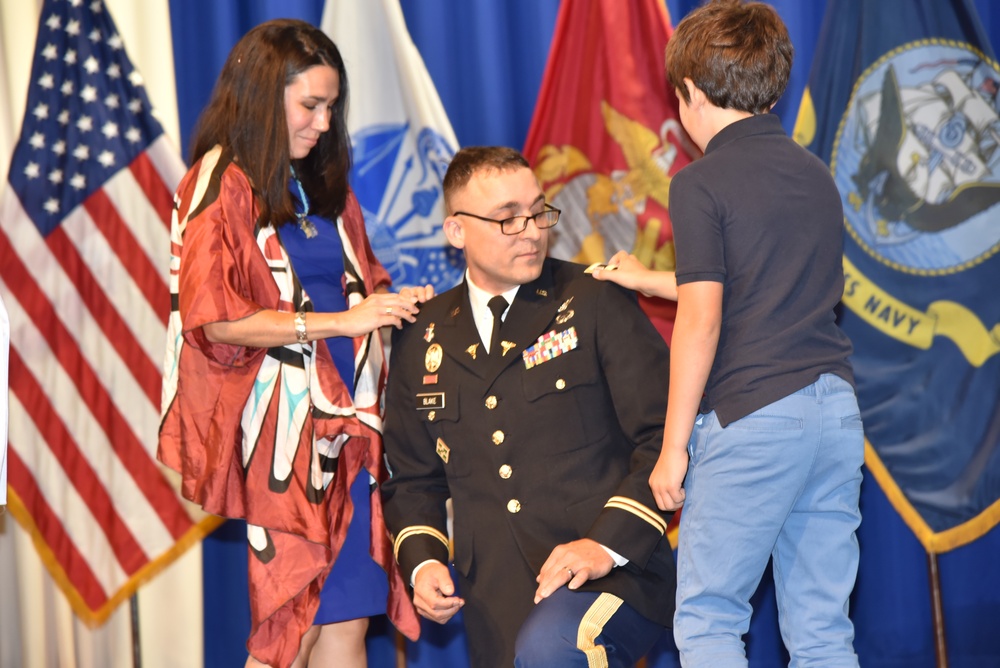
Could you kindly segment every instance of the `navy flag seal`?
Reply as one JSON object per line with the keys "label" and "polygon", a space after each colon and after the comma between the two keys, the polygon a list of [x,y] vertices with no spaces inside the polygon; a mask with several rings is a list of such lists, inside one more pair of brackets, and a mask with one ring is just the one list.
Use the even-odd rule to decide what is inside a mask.
{"label": "navy flag seal", "polygon": [[998,108],[1000,73],[997,63],[968,43],[932,38],[906,43],[880,57],[858,77],[832,146],[831,169],[843,201],[845,229],[860,250],[890,272],[885,274],[865,268],[847,252],[844,257],[845,289],[843,304],[880,332],[921,350],[928,350],[936,337],[945,336],[954,342],[970,364],[979,367],[1000,351],[1000,325],[986,321],[955,292],[924,305],[918,301],[920,295],[904,289],[903,276],[952,277],[983,264],[1000,250],[1000,227],[995,223],[1000,206],[1000,114]]}
{"label": "navy flag seal", "polygon": [[1000,229],[990,212],[1000,201],[1000,120],[997,103],[1000,74],[997,64],[971,45],[951,40],[925,39],[903,45],[885,54],[859,77],[836,138],[831,159],[833,175],[844,198],[845,222],[849,234],[868,255],[898,271],[926,276],[959,272],[995,254],[1000,246]]}

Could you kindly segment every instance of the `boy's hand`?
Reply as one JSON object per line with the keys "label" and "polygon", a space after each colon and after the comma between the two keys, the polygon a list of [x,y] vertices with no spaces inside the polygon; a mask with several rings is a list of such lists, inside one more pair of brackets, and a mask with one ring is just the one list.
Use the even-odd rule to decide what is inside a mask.
{"label": "boy's hand", "polygon": [[655,500],[660,510],[671,511],[681,508],[686,498],[686,493],[682,485],[687,472],[689,459],[686,447],[676,448],[667,447],[665,443],[650,477],[649,484]]}
{"label": "boy's hand", "polygon": [[660,271],[654,271],[646,267],[636,256],[620,250],[608,260],[604,267],[599,266],[592,271],[594,278],[616,283],[626,288],[634,290],[648,297],[660,297],[673,300],[677,299],[676,279],[674,272]]}

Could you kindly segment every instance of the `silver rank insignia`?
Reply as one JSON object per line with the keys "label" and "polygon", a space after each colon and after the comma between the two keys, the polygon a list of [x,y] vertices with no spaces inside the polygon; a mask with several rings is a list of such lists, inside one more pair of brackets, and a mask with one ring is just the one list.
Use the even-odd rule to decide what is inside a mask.
{"label": "silver rank insignia", "polygon": [[537,365],[548,361],[578,347],[578,337],[574,326],[559,332],[551,331],[540,337],[534,345],[524,350],[522,354],[526,370]]}
{"label": "silver rank insignia", "polygon": [[425,356],[425,367],[428,373],[434,374],[440,367],[443,359],[443,350],[440,344],[434,343],[427,350]]}
{"label": "silver rank insignia", "polygon": [[436,442],[436,454],[440,457],[443,462],[447,464],[449,460],[450,449],[441,438],[438,438]]}
{"label": "silver rank insignia", "polygon": [[431,343],[435,337],[434,331],[435,323],[431,323],[426,329],[424,337],[423,337],[426,342]]}

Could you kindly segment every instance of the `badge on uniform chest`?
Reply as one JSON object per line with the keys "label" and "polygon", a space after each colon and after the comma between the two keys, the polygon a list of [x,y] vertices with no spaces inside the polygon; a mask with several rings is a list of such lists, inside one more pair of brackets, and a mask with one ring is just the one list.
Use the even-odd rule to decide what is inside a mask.
{"label": "badge on uniform chest", "polygon": [[416,395],[417,403],[417,410],[436,410],[445,408],[445,392],[437,392],[435,393],[419,393]]}
{"label": "badge on uniform chest", "polygon": [[551,331],[540,337],[534,345],[524,350],[522,355],[526,369],[530,369],[537,365],[555,358],[578,347],[578,337],[574,326],[559,332]]}
{"label": "badge on uniform chest", "polygon": [[434,343],[429,346],[425,354],[425,369],[430,374],[434,374],[441,366],[443,359],[443,349],[440,344]]}

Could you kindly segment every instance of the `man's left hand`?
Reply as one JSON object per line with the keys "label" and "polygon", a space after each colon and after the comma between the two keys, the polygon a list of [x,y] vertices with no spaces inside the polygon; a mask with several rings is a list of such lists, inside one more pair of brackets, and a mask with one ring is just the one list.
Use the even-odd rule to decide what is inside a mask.
{"label": "man's left hand", "polygon": [[561,586],[567,585],[569,589],[575,589],[589,580],[601,578],[609,573],[615,565],[613,558],[600,544],[590,539],[581,539],[555,547],[543,566],[536,580],[539,584],[534,599],[536,604],[549,596]]}

